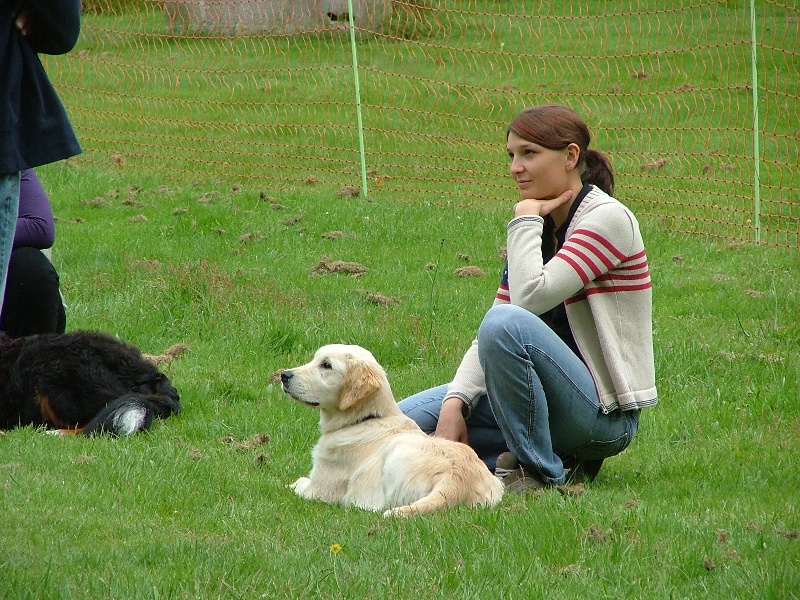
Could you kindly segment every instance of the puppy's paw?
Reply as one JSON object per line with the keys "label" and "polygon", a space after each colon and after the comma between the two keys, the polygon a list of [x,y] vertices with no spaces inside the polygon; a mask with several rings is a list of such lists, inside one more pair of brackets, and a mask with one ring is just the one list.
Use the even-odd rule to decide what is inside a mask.
{"label": "puppy's paw", "polygon": [[400,506],[402,507],[397,507],[384,511],[382,516],[385,518],[408,517],[416,515],[417,513],[414,509],[409,506]]}
{"label": "puppy's paw", "polygon": [[306,492],[310,485],[312,481],[307,477],[300,477],[299,479],[289,486],[295,493],[303,497],[308,497],[308,494]]}

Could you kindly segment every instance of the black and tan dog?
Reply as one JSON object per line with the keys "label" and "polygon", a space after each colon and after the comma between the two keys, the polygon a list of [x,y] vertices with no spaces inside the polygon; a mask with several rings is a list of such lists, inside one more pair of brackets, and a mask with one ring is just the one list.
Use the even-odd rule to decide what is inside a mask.
{"label": "black and tan dog", "polygon": [[154,419],[168,417],[181,411],[178,392],[167,377],[134,346],[107,334],[86,332],[72,332],[64,334],[45,334],[12,339],[0,333],[0,430],[30,425],[58,430],[63,433],[128,435],[150,428]]}

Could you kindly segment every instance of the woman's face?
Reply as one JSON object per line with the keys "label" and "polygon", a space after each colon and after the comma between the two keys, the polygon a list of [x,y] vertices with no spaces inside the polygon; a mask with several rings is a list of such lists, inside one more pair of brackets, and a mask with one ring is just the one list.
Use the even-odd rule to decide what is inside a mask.
{"label": "woman's face", "polygon": [[578,146],[573,144],[562,150],[552,150],[525,140],[510,131],[507,141],[507,148],[510,159],[510,174],[515,181],[523,199],[537,199],[541,200],[555,198],[571,186],[572,182],[570,175],[578,158],[573,155]]}

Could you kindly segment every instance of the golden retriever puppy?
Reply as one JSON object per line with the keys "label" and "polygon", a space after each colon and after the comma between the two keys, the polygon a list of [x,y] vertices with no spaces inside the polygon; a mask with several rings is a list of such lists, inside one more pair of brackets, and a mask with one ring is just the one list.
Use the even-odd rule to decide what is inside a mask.
{"label": "golden retriever puppy", "polygon": [[299,496],[335,504],[352,505],[375,511],[384,510],[383,516],[406,516],[428,513],[460,504],[493,506],[501,500],[504,486],[488,469],[471,448],[463,444],[427,435],[398,408],[384,370],[370,352],[358,346],[334,344],[321,347],[309,364],[281,372],[282,389],[290,396],[305,405],[319,409],[321,436],[312,453],[313,464],[309,477],[302,477],[290,486]]}

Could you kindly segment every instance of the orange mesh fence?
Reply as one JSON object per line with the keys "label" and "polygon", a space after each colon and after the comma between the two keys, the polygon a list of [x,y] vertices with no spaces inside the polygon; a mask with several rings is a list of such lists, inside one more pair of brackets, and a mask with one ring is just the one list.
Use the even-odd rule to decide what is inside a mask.
{"label": "orange mesh fence", "polygon": [[[313,185],[360,190],[376,200],[476,205],[514,200],[516,193],[508,178],[504,141],[506,125],[522,107],[548,102],[570,104],[594,131],[593,146],[610,155],[617,179],[617,196],[640,214],[656,217],[665,228],[735,241],[761,240],[772,245],[800,247],[800,168],[799,151],[800,12],[794,2],[746,0],[575,0],[568,2],[473,0],[93,0],[85,2],[82,36],[77,49],[66,56],[45,58],[46,66],[67,107],[86,152],[77,160],[107,168],[145,171],[168,180],[214,179],[281,190]],[[351,41],[349,23],[352,17],[355,35]]]}

